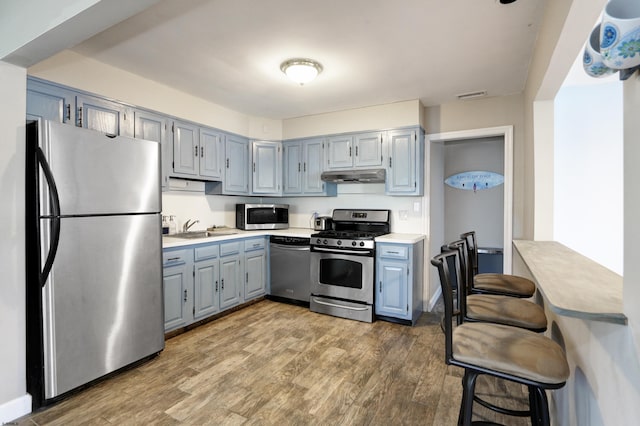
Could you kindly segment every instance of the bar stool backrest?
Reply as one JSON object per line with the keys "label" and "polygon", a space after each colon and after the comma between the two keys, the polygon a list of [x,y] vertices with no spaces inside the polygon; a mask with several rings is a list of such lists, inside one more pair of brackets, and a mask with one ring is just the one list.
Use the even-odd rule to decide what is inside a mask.
{"label": "bar stool backrest", "polygon": [[468,253],[468,257],[471,265],[470,272],[472,277],[478,274],[478,251],[476,235],[475,231],[472,231],[461,234],[460,238],[465,240],[467,248]]}
{"label": "bar stool backrest", "polygon": [[[443,329],[445,336],[445,361],[448,365],[453,358],[452,353],[452,340],[453,326],[452,322],[453,316],[453,279],[457,280],[461,275],[459,257],[457,250],[450,250],[435,256],[431,261],[432,265],[438,269],[444,305]],[[458,288],[461,288],[459,281],[456,283]]]}

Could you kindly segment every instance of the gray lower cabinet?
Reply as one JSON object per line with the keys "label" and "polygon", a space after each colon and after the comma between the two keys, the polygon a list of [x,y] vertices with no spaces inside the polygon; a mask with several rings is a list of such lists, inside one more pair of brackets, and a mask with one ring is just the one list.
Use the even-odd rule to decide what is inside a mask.
{"label": "gray lower cabinet", "polygon": [[220,254],[221,258],[220,263],[220,284],[221,288],[220,293],[220,308],[225,309],[239,304],[242,300],[242,285],[243,271],[241,259],[241,249],[243,245],[242,241],[234,241],[220,244]]}
{"label": "gray lower cabinet", "polygon": [[245,240],[245,280],[244,301],[249,300],[266,294],[266,284],[268,257],[266,249],[267,239],[264,237]]}
{"label": "gray lower cabinet", "polygon": [[165,332],[185,326],[193,322],[193,249],[173,249],[163,251],[163,278],[164,300],[164,326]]}
{"label": "gray lower cabinet", "polygon": [[386,243],[376,244],[376,264],[377,270],[375,288],[375,312],[378,317],[393,319],[405,323],[415,324],[422,311],[423,253],[423,241],[412,244],[406,244]]}
{"label": "gray lower cabinet", "polygon": [[220,293],[219,289],[220,271],[219,248],[219,244],[212,244],[208,245],[195,247],[194,252],[195,263],[194,264],[194,307],[193,312],[194,320],[199,320],[218,312],[220,308]]}
{"label": "gray lower cabinet", "polygon": [[240,239],[223,242],[207,243],[184,247],[163,249],[163,269],[165,332],[171,331],[186,326],[249,300],[265,295],[268,284],[268,245],[266,237]]}

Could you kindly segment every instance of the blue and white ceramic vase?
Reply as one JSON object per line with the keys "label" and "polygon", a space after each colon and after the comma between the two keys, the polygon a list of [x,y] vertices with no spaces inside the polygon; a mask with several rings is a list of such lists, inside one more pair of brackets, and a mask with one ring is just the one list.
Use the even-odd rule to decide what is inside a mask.
{"label": "blue and white ceramic vase", "polygon": [[640,65],[640,0],[611,0],[606,6],[604,12],[602,22],[600,26],[600,51],[604,64],[610,68],[617,69],[629,69]]}
{"label": "blue and white ceramic vase", "polygon": [[599,77],[604,77],[612,74],[617,71],[606,66],[603,62],[600,52],[600,23],[593,30],[586,44],[583,55],[583,67],[585,71],[589,76],[598,78]]}

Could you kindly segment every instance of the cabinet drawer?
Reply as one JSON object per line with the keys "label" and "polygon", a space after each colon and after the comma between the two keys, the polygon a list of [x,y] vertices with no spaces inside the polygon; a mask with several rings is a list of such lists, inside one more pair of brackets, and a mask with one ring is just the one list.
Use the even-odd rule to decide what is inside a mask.
{"label": "cabinet drawer", "polygon": [[380,257],[398,259],[408,259],[409,247],[403,246],[384,246],[380,246],[378,249],[379,258]]}
{"label": "cabinet drawer", "polygon": [[215,258],[219,256],[219,244],[211,244],[213,245],[208,245],[195,248],[195,261],[206,260],[204,259]]}
{"label": "cabinet drawer", "polygon": [[245,251],[249,251],[263,249],[265,248],[265,238],[255,238],[257,239],[253,239],[247,240],[245,241],[245,245],[244,247]]}
{"label": "cabinet drawer", "polygon": [[186,263],[190,260],[191,250],[189,249],[185,249],[183,250],[163,251],[163,267],[172,266]]}
{"label": "cabinet drawer", "polygon": [[241,242],[231,242],[227,243],[224,243],[220,244],[220,256],[223,256],[240,253],[241,246]]}

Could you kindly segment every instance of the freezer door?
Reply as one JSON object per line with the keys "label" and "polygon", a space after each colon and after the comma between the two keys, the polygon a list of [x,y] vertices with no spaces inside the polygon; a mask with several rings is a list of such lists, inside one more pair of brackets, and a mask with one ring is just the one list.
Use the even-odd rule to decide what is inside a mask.
{"label": "freezer door", "polygon": [[[120,216],[67,218],[61,220],[61,232],[58,252],[50,275],[43,289],[43,319],[45,378],[45,399],[52,398],[163,349],[164,344],[161,237],[159,230],[161,220],[159,214]],[[45,252],[49,220],[43,219],[43,243]]]}
{"label": "freezer door", "polygon": [[[119,136],[113,138],[94,131],[43,120],[39,140],[40,146],[44,152],[56,184],[60,200],[60,215],[81,215],[161,212],[160,164],[160,144],[156,142]],[[41,214],[49,215],[49,198],[45,180],[41,172],[40,189]]]}

